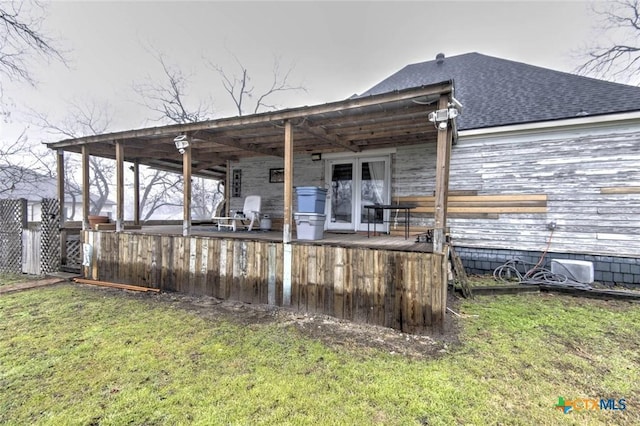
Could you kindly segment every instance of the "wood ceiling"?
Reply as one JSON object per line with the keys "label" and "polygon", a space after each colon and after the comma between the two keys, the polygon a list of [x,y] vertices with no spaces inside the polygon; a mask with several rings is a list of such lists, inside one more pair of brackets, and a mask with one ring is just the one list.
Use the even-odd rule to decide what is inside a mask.
{"label": "wood ceiling", "polygon": [[116,141],[124,146],[124,160],[178,173],[182,173],[182,156],[176,149],[173,139],[180,134],[186,134],[191,138],[193,174],[213,178],[222,178],[226,171],[226,162],[250,157],[265,156],[283,157],[284,147],[284,122],[288,120],[293,124],[294,155],[343,151],[359,152],[372,149],[436,141],[437,132],[433,123],[428,121],[428,114],[435,110],[440,95],[451,98],[453,89],[452,81],[438,84],[415,88],[362,98],[355,98],[316,106],[296,108],[246,116],[220,119],[188,124],[163,126],[70,139],[47,144],[49,148],[71,152],[81,152],[81,147],[86,144],[90,155],[114,159],[116,154]]}

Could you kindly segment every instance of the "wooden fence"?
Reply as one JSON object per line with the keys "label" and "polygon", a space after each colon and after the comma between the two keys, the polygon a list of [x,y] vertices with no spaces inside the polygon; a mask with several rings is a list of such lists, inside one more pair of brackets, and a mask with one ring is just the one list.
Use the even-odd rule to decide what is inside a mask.
{"label": "wooden fence", "polygon": [[[363,248],[341,247],[317,244],[293,243],[291,249],[291,307],[302,312],[320,313],[354,321],[389,327],[412,333],[418,333],[441,327],[446,307],[446,280],[443,276],[443,256],[438,254],[409,252]],[[83,231],[83,240],[91,252],[90,264],[85,267],[85,277],[97,280],[155,288],[195,295],[204,295],[250,303],[285,305],[284,272],[284,247],[283,243],[193,236],[157,235],[121,232]]]}
{"label": "wooden fence", "polygon": [[40,275],[42,271],[42,265],[41,267],[42,257],[41,243],[42,231],[39,226],[37,227],[31,227],[23,230],[21,239],[22,247],[22,256],[21,261],[22,263],[21,272],[27,274],[36,275]]}
{"label": "wooden fence", "polygon": [[0,201],[0,273],[10,273],[19,274],[22,270],[22,231],[26,227],[27,209],[27,201],[24,199],[4,199]]}
{"label": "wooden fence", "polygon": [[[18,274],[22,273],[39,275],[60,270],[61,266],[69,265],[79,271],[79,228],[75,233],[75,241],[68,239],[66,231],[61,240],[60,221],[60,206],[57,199],[44,199],[40,200],[41,212],[41,222],[27,222],[28,201],[24,199],[2,199],[0,203],[0,272]],[[68,253],[61,265],[61,249]]]}

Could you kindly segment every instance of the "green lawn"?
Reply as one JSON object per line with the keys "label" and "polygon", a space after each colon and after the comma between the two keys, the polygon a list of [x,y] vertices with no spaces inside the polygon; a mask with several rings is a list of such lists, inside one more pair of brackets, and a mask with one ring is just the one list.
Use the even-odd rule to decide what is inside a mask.
{"label": "green lawn", "polygon": [[[176,304],[166,295],[139,294],[67,284],[39,289],[0,295],[0,424],[98,424],[102,425],[141,424],[296,424],[474,425],[495,424],[640,424],[640,305],[618,302],[605,302],[550,295],[486,297],[462,302],[456,309],[461,313],[459,342],[432,356],[412,358],[366,347],[328,344],[276,319],[245,324],[224,315],[203,315],[201,311]],[[559,398],[626,398],[626,411],[576,411],[566,414],[554,408]]]}

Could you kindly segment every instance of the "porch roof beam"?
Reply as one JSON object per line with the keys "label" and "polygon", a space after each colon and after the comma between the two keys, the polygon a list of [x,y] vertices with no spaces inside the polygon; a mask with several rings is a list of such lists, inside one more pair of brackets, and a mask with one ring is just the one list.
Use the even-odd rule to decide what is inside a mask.
{"label": "porch roof beam", "polygon": [[[183,166],[182,164],[176,164],[166,161],[159,160],[155,160],[147,164],[147,166],[153,169],[161,170],[177,174],[181,174]],[[215,179],[218,179],[225,176],[224,172],[220,172],[208,170],[200,170],[196,173],[192,172],[193,175]]]}
{"label": "porch roof beam", "polygon": [[210,161],[199,163],[192,165],[192,172],[199,172],[208,169],[208,168],[218,166],[225,165],[227,161],[232,161],[229,159],[221,159],[217,161]]}
{"label": "porch roof beam", "polygon": [[314,137],[319,139],[332,145],[340,147],[348,150],[354,152],[359,152],[360,148],[352,143],[351,141],[345,140],[335,135],[328,133],[324,128],[320,126],[312,127],[307,123],[302,123],[298,128]]}
{"label": "porch roof beam", "polygon": [[194,123],[173,125],[88,136],[76,139],[69,139],[47,144],[49,148],[53,149],[117,139],[131,139],[149,137],[157,137],[167,135],[204,130],[223,129],[232,127],[277,122],[340,112],[347,113],[353,110],[387,103],[398,102],[444,94],[451,94],[453,87],[452,82],[448,81],[442,83],[416,88],[359,98],[355,98],[344,101],[339,101],[311,107],[302,107],[273,112]]}
{"label": "porch roof beam", "polygon": [[[275,149],[263,148],[253,143],[244,144],[240,137],[233,137],[230,139],[222,134],[219,138],[204,131],[198,131],[193,134],[195,139],[213,143],[215,144],[224,145],[243,150],[254,152],[264,155],[282,157],[283,153]],[[203,149],[207,149],[204,146]]]}

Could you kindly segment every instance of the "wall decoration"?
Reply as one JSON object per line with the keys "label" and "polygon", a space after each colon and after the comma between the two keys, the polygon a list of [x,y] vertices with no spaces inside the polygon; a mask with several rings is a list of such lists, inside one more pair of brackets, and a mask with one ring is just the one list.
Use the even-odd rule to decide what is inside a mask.
{"label": "wall decoration", "polygon": [[269,172],[269,182],[274,183],[280,183],[284,182],[285,173],[284,172],[284,168],[271,168]]}
{"label": "wall decoration", "polygon": [[232,174],[231,191],[231,196],[234,197],[241,197],[241,179],[242,173],[240,169],[234,169]]}

